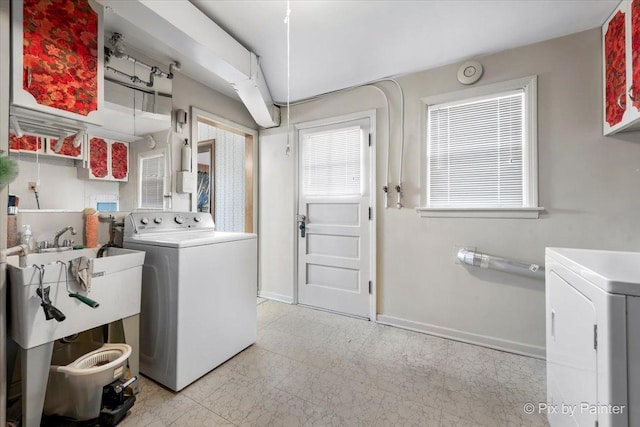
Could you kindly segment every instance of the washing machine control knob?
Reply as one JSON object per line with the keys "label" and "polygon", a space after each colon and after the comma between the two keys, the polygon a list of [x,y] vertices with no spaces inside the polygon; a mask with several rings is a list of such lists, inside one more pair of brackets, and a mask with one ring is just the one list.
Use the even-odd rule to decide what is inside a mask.
{"label": "washing machine control knob", "polygon": [[183,224],[185,220],[186,219],[182,216],[179,215],[174,218],[176,219],[174,219],[177,224]]}
{"label": "washing machine control knob", "polygon": [[149,223],[149,219],[146,217],[142,217],[140,220],[140,221],[143,225],[147,225]]}
{"label": "washing machine control knob", "polygon": [[159,224],[163,223],[162,222],[162,218],[161,217],[158,217],[154,218],[154,223]]}
{"label": "washing machine control knob", "polygon": [[198,216],[195,216],[194,219],[195,222],[199,223],[201,220],[202,219]]}

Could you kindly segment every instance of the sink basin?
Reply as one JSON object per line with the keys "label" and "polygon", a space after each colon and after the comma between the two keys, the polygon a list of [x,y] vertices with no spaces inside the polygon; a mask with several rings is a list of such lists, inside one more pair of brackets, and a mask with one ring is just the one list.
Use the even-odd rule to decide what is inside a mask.
{"label": "sink basin", "polygon": [[[26,267],[19,267],[19,260],[17,256],[9,257],[8,263],[9,281],[9,334],[22,348],[27,349],[37,346],[114,321],[140,313],[142,266],[144,262],[145,252],[119,248],[108,248],[103,257],[96,259],[97,249],[88,249],[58,252],[36,253],[26,255]],[[84,291],[81,285],[69,274],[69,292],[82,294],[99,303],[98,308],[92,308],[75,298],[69,297],[65,280],[65,267],[56,261],[68,262],[73,259],[82,256],[90,258],[94,264],[90,292]],[[52,304],[66,315],[65,321],[46,320],[39,298],[36,293],[39,283],[39,273],[33,265],[44,265],[43,287],[50,287],[50,297]]]}
{"label": "sink basin", "polygon": [[608,293],[640,296],[640,252],[630,252],[564,248],[547,248],[548,255],[559,260],[568,268],[591,282]]}

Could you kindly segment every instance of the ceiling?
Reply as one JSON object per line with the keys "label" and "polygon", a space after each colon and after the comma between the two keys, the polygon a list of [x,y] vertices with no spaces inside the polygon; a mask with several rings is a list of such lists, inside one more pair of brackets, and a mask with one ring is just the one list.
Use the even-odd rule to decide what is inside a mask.
{"label": "ceiling", "polygon": [[[448,64],[601,26],[619,0],[548,0],[504,0],[350,1],[291,0],[290,46],[290,81],[291,101],[297,100],[390,76],[400,75]],[[273,99],[281,103],[287,100],[287,50],[285,17],[288,2],[281,0],[259,1],[189,0],[247,48],[257,54]]]}

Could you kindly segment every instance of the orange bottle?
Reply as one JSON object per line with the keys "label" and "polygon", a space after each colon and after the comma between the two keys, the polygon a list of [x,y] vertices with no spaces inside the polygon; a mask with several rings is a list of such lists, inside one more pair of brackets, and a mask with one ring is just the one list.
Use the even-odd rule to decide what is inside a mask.
{"label": "orange bottle", "polygon": [[88,248],[94,248],[98,246],[98,215],[87,215],[85,218],[85,246]]}

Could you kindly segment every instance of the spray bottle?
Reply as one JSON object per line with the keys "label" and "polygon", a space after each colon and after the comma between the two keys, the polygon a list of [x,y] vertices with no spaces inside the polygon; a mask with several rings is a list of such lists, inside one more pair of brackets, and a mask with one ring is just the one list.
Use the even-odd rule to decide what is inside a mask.
{"label": "spray bottle", "polygon": [[30,251],[33,247],[32,242],[32,232],[30,229],[30,225],[23,225],[22,227],[23,229],[21,237],[20,243],[26,245]]}
{"label": "spray bottle", "polygon": [[181,151],[181,171],[187,171],[187,172],[191,170],[191,165],[192,159],[191,152],[191,148],[189,144],[188,139],[185,139],[185,143]]}

